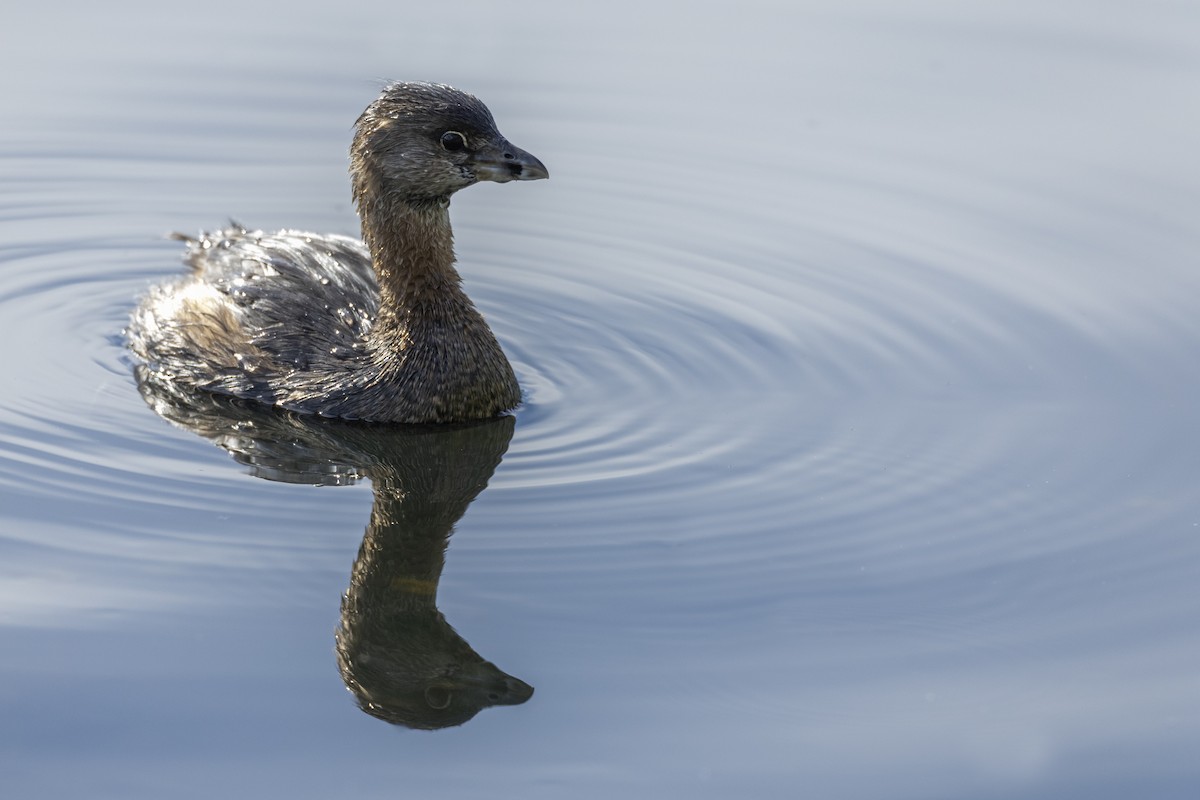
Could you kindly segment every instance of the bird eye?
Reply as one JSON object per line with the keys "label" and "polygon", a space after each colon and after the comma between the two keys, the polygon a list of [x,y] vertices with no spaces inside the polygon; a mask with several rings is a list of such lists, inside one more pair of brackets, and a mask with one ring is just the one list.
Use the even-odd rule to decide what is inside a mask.
{"label": "bird eye", "polygon": [[467,142],[465,136],[457,131],[448,131],[443,133],[440,139],[441,144],[445,150],[452,152],[458,152],[467,148]]}

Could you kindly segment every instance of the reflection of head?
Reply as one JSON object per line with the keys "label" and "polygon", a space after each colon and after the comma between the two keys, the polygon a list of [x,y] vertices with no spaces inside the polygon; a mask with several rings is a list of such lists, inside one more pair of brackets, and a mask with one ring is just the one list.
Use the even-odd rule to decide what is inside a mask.
{"label": "reflection of head", "polygon": [[486,485],[511,440],[515,420],[510,417],[461,426],[394,426],[346,423],[285,414],[211,396],[188,397],[169,384],[154,384],[139,372],[139,386],[151,407],[168,420],[214,441],[261,478],[296,483],[331,484],[352,482],[363,475],[371,479],[375,497],[371,516],[342,606],[342,617],[336,636],[337,661],[342,677],[364,711],[386,721],[426,730],[463,724],[486,706],[523,704],[533,693],[532,687],[483,659],[453,630],[436,607],[436,593],[452,528]]}
{"label": "reflection of head", "polygon": [[342,625],[337,636],[337,660],[344,682],[354,694],[361,709],[385,721],[419,729],[435,729],[463,724],[484,708],[495,705],[515,705],[527,701],[534,688],[483,660],[451,627],[431,604],[425,612],[415,609],[372,621],[344,609]]}

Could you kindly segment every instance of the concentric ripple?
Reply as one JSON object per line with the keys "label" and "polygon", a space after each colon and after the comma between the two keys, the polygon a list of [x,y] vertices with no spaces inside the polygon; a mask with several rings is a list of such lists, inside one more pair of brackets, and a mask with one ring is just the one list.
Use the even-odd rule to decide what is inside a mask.
{"label": "concentric ripple", "polygon": [[[481,190],[456,201],[454,216],[466,285],[511,356],[526,393],[514,440],[492,483],[498,525],[516,529],[507,542],[536,549],[562,519],[606,520],[580,547],[655,539],[694,547],[699,567],[768,575],[798,561],[829,579],[866,570],[899,575],[907,565],[952,572],[992,565],[1006,547],[1038,551],[1038,531],[1057,524],[1059,548],[1111,510],[1087,502],[1097,486],[1070,479],[1051,496],[1036,491],[1036,476],[1079,474],[1085,423],[1115,418],[1132,385],[1170,394],[1170,371],[1145,369],[1147,350],[1183,358],[1198,326],[1184,302],[1161,302],[1164,292],[1125,293],[1131,279],[1122,251],[1152,234],[1133,225],[1133,209],[1039,194],[1037,185],[927,157],[896,169],[897,153],[843,155],[827,165],[798,164],[789,175],[750,159],[697,194],[691,165],[701,160],[702,141],[693,155],[647,151],[619,163],[651,187],[634,197],[602,158],[545,186]],[[79,498],[199,511],[237,495],[239,513],[258,513],[272,525],[360,505],[358,497],[279,509],[278,495],[252,488],[220,451],[156,421],[137,395],[119,335],[130,308],[147,285],[178,273],[175,245],[114,226],[95,196],[83,191],[70,216],[29,219],[7,205],[0,335],[38,344],[15,351],[13,368],[29,379],[11,392],[1,417],[0,480],[30,496],[52,497],[69,481]],[[1065,245],[1045,230],[1078,231],[1108,229],[1110,240]],[[1182,263],[1162,265],[1179,289],[1196,283]],[[762,536],[753,551],[740,551],[731,537],[748,529]],[[521,192],[503,212],[494,211],[499,192]],[[1026,532],[1019,543],[988,538],[1014,529]],[[354,223],[341,217],[324,228],[344,231]],[[1116,484],[1118,468],[1091,480]],[[1021,246],[1000,247],[1006,234]]]}

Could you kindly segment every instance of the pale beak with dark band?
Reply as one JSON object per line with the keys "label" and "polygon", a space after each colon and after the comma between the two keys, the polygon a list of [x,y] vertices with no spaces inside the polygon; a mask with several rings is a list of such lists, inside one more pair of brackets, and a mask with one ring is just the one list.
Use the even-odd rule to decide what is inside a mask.
{"label": "pale beak with dark band", "polygon": [[502,140],[495,145],[486,147],[477,152],[472,159],[472,168],[478,180],[485,180],[503,183],[514,180],[533,180],[549,178],[548,171],[541,161],[530,153],[514,146],[506,140]]}

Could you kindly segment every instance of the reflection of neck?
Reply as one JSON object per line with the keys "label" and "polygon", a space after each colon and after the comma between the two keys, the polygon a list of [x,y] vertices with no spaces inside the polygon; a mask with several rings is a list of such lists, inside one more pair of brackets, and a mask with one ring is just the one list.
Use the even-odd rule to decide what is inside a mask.
{"label": "reflection of neck", "polygon": [[459,503],[440,503],[430,498],[418,487],[407,491],[396,486],[377,486],[369,527],[353,570],[351,582],[363,599],[369,598],[376,611],[389,606],[394,612],[403,609],[434,608],[438,585],[445,561],[445,553],[454,523],[463,515],[474,494]]}
{"label": "reflection of neck", "polygon": [[375,613],[389,608],[394,611],[434,608],[438,585],[445,561],[445,552],[455,525],[478,494],[483,490],[506,449],[514,426],[512,418],[501,418],[483,425],[416,435],[400,444],[393,460],[372,465],[368,470],[374,485],[374,501],[370,521],[353,570],[347,602],[369,604]]}

